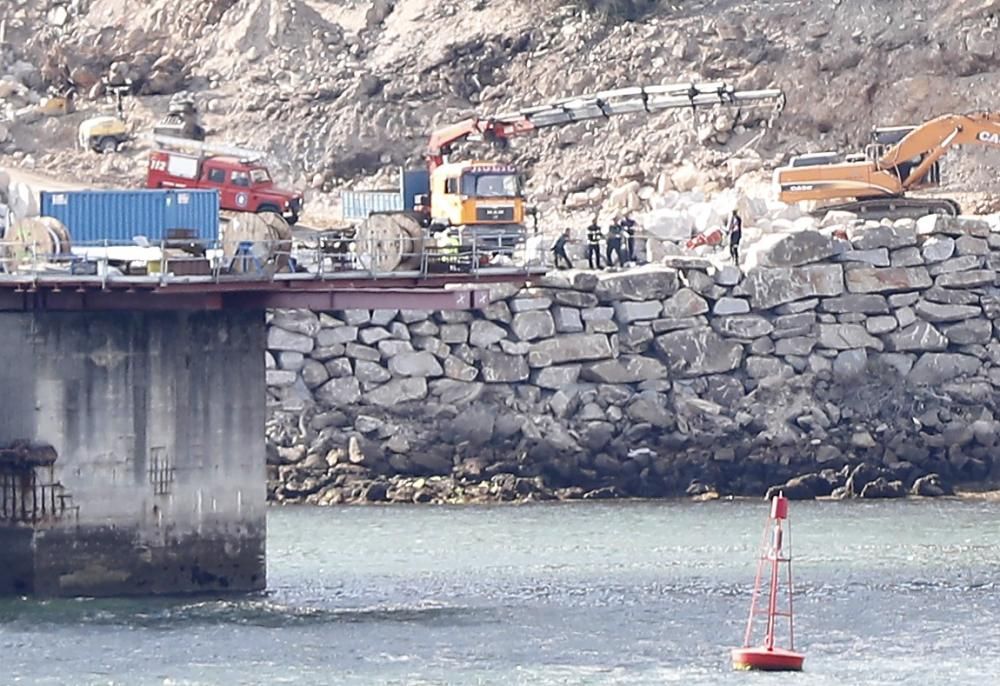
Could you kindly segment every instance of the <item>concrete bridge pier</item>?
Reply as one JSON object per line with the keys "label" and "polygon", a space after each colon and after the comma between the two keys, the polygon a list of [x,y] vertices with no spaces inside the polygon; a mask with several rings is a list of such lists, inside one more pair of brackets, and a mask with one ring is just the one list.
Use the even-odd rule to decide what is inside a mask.
{"label": "concrete bridge pier", "polygon": [[265,587],[265,327],[263,309],[147,311],[0,311],[0,552],[0,594],[75,595],[112,595],[260,590]]}
{"label": "concrete bridge pier", "polygon": [[429,278],[309,280],[292,273],[287,280],[141,277],[116,278],[0,273],[0,595],[92,596],[256,591],[266,587],[265,312],[268,308],[305,307],[320,311],[352,309],[475,309],[490,302],[486,289],[449,289]]}

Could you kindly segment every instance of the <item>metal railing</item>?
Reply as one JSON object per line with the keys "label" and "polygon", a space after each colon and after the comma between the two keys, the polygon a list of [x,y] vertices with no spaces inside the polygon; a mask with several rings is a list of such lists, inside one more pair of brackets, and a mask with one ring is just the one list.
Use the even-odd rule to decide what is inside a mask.
{"label": "metal railing", "polygon": [[35,243],[0,241],[0,283],[11,282],[31,288],[44,281],[98,282],[102,288],[114,283],[197,283],[354,280],[362,279],[425,278],[454,275],[467,280],[503,275],[536,275],[549,270],[543,255],[530,255],[524,239],[501,233],[480,232],[464,237],[460,243],[442,242],[427,232],[418,242],[406,237],[393,242],[380,241],[378,250],[399,260],[393,269],[382,269],[376,255],[367,253],[349,238],[318,235],[314,240],[245,241],[234,247],[218,241],[166,240],[147,245],[112,240],[76,244],[55,254],[46,251],[52,248]]}

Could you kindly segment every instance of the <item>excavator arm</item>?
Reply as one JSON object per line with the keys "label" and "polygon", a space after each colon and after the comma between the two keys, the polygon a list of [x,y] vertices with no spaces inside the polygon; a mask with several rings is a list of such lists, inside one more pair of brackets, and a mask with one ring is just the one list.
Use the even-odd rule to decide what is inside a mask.
{"label": "excavator arm", "polygon": [[914,128],[895,144],[880,154],[875,153],[860,161],[844,161],[837,159],[815,163],[806,156],[792,159],[791,164],[774,172],[780,199],[785,202],[851,200],[834,206],[825,204],[818,211],[836,209],[896,216],[911,216],[928,213],[958,214],[959,208],[954,201],[947,199],[916,199],[904,197],[906,192],[938,184],[938,177],[931,170],[953,146],[980,144],[1000,147],[1000,113],[975,113],[963,115],[955,114],[943,115]]}
{"label": "excavator arm", "polygon": [[723,81],[703,84],[683,83],[632,87],[570,97],[535,106],[483,118],[474,117],[435,131],[431,136],[426,155],[431,170],[444,163],[457,142],[480,139],[499,146],[505,145],[509,138],[543,128],[631,113],[653,113],[673,109],[697,109],[717,106],[752,107],[772,107],[772,117],[780,113],[785,103],[785,97],[781,89],[749,90],[738,90]]}
{"label": "excavator arm", "polygon": [[912,188],[951,147],[958,145],[981,144],[1000,146],[1000,113],[983,113],[979,114],[960,115],[950,114],[939,117],[918,127],[906,136],[896,145],[888,150],[878,162],[878,166],[882,169],[898,168],[900,164],[910,160],[920,159],[919,163],[913,166],[905,177],[900,176],[903,190]]}

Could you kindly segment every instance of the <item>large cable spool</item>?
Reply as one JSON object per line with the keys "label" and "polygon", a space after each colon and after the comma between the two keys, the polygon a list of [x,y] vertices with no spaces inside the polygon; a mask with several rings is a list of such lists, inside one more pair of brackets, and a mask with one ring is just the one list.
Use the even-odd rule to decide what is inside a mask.
{"label": "large cable spool", "polygon": [[241,246],[246,246],[241,257],[232,261],[232,270],[236,272],[254,272],[257,268],[257,263],[270,274],[287,269],[292,245],[292,230],[281,216],[274,213],[233,213],[228,222],[222,222],[221,233],[221,248],[226,259],[237,257],[241,250]]}
{"label": "large cable spool", "polygon": [[39,216],[39,203],[38,194],[32,186],[26,183],[20,181],[12,180],[9,184],[7,192],[8,200],[8,205],[13,215],[19,219]]}
{"label": "large cable spool", "polygon": [[68,230],[59,220],[52,217],[28,217],[11,223],[3,234],[2,259],[4,271],[12,273],[18,271],[30,270],[34,266],[40,266],[49,262],[58,257],[70,254],[70,236]]}
{"label": "large cable spool", "polygon": [[372,214],[357,228],[355,236],[355,254],[362,267],[378,272],[387,272],[419,268],[423,246],[423,229],[417,218],[409,214],[395,213]]}

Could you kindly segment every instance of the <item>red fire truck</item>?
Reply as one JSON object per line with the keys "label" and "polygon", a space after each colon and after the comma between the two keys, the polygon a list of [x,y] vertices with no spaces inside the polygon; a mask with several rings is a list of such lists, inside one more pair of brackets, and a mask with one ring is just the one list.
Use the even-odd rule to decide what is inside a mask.
{"label": "red fire truck", "polygon": [[271,212],[282,215],[291,225],[297,221],[302,210],[303,198],[301,193],[283,189],[275,185],[267,168],[260,163],[262,153],[225,146],[214,146],[197,142],[157,135],[154,139],[161,148],[150,152],[146,184],[148,188],[185,188],[218,189],[220,197],[220,209],[245,212]]}

